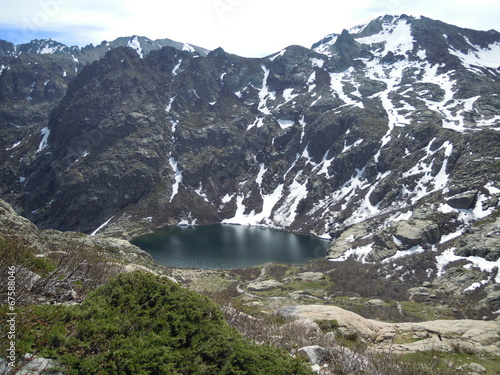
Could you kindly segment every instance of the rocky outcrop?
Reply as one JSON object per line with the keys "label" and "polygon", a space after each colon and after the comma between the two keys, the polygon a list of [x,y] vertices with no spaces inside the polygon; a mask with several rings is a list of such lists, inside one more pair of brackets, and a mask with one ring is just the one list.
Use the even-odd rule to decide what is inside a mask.
{"label": "rocky outcrop", "polygon": [[10,205],[4,201],[0,199],[0,237],[5,239],[12,236],[28,238],[32,248],[38,253],[44,252],[45,246],[41,243],[42,239],[37,227],[27,219],[18,215]]}
{"label": "rocky outcrop", "polygon": [[303,347],[297,350],[297,354],[302,357],[308,360],[313,365],[318,365],[324,363],[329,356],[329,354],[326,349],[317,345],[311,346]]}
{"label": "rocky outcrop", "polygon": [[132,272],[138,269],[148,272],[158,274],[163,273],[161,266],[154,264],[151,256],[144,251],[124,240],[98,236],[91,236],[80,233],[51,230],[39,231],[37,227],[28,220],[16,214],[10,205],[0,199],[0,250],[2,254],[3,266],[15,266],[16,286],[19,293],[19,303],[74,303],[80,301],[86,292],[100,285],[111,277],[122,272]]}
{"label": "rocky outcrop", "polygon": [[123,261],[131,262],[136,261],[152,262],[152,257],[144,251],[124,240],[100,236],[91,236],[80,233],[72,232],[63,232],[52,230],[39,231],[37,227],[27,219],[17,214],[7,202],[0,200],[0,237],[6,240],[13,238],[19,238],[25,243],[29,244],[30,248],[41,254],[64,249],[70,243],[75,246],[80,246],[88,248],[92,248],[105,249],[108,253],[117,255],[121,257]]}
{"label": "rocky outcrop", "polygon": [[[375,349],[383,351],[390,351],[394,353],[405,353],[431,350],[452,351],[457,347],[469,348],[473,352],[486,352],[498,355],[500,351],[500,339],[497,333],[500,329],[500,321],[454,320],[444,320],[415,323],[386,323],[364,318],[354,313],[335,306],[317,305],[307,305],[303,306],[293,306],[281,308],[279,312],[285,316],[290,316],[315,320],[335,320],[344,334],[354,334],[375,344]],[[419,338],[416,342],[404,344],[396,344],[395,339],[401,341],[404,337]]]}
{"label": "rocky outcrop", "polygon": [[0,372],[5,375],[16,374],[48,375],[63,375],[64,373],[60,371],[61,366],[58,363],[51,359],[39,357],[30,353],[24,355],[23,359],[15,368],[9,366],[8,362],[0,358]]}
{"label": "rocky outcrop", "polygon": [[496,263],[500,258],[500,218],[497,218],[496,220],[469,228],[465,236],[460,238],[458,247],[455,251],[456,255],[468,257],[471,256],[477,256]]}
{"label": "rocky outcrop", "polygon": [[424,243],[428,243],[435,244],[441,238],[441,234],[438,225],[432,222],[421,220],[411,220],[407,221],[403,221],[397,224],[394,236],[406,247],[409,248]]}
{"label": "rocky outcrop", "polygon": [[446,203],[450,206],[457,209],[462,209],[467,210],[473,207],[475,202],[478,195],[478,191],[466,191],[468,192],[461,193],[451,197],[446,200]]}
{"label": "rocky outcrop", "polygon": [[263,281],[256,281],[249,284],[247,286],[249,290],[259,291],[271,289],[282,286],[283,285],[282,283],[275,280],[265,280]]}

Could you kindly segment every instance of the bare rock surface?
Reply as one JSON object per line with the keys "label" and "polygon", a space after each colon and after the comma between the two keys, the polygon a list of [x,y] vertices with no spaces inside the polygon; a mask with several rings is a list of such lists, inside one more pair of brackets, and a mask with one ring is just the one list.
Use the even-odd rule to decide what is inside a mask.
{"label": "bare rock surface", "polygon": [[[442,351],[452,351],[458,347],[466,348],[474,352],[487,352],[495,354],[500,354],[500,321],[460,320],[441,320],[413,323],[388,323],[370,319],[366,319],[357,314],[335,306],[319,305],[304,305],[300,306],[290,306],[279,309],[279,314],[295,317],[302,319],[307,318],[313,320],[337,320],[340,330],[345,329],[356,334],[365,339],[377,343],[376,348],[382,351],[403,352],[416,352],[434,349]],[[394,344],[393,340],[398,336],[409,336],[422,338],[423,339],[412,343]]]}

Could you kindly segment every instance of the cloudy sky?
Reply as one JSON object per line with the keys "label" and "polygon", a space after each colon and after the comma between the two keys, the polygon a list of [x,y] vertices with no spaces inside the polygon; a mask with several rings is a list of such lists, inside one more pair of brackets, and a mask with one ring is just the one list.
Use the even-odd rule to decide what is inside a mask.
{"label": "cloudy sky", "polygon": [[220,46],[229,52],[245,56],[263,56],[276,52],[289,45],[296,44],[308,47],[330,33],[339,33],[344,29],[353,27],[385,14],[406,14],[416,16],[422,15],[459,26],[483,30],[495,29],[500,31],[500,0],[349,0],[345,1],[325,0],[296,1],[292,0],[0,0],[0,38],[19,44],[35,39],[51,38],[66,44],[83,46],[90,43],[97,44],[104,40],[113,40],[120,36],[141,35],[153,39],[166,38],[214,49]]}

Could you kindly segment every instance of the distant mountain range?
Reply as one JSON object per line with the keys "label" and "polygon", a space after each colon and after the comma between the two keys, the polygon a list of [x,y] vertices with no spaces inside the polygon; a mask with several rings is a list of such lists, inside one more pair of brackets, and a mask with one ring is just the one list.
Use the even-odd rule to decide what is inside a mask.
{"label": "distant mountain range", "polygon": [[141,55],[146,55],[151,51],[160,49],[168,46],[187,51],[199,53],[202,56],[206,56],[209,50],[186,43],[177,42],[169,39],[162,39],[154,40],[141,36],[132,36],[130,37],[121,37],[111,42],[103,41],[98,47],[91,44],[81,48],[77,46],[73,46],[69,47],[59,42],[49,39],[34,40],[28,43],[16,45],[7,41],[0,40],[0,58],[18,56],[23,53],[40,54],[71,55],[84,63],[89,63],[104,56],[110,50],[119,47],[130,47],[134,49]]}
{"label": "distant mountain range", "polygon": [[310,48],[291,46],[264,58],[246,58],[226,53],[222,48],[212,51],[168,40],[154,41],[140,37],[121,38],[95,47],[70,48],[53,41],[36,41],[22,46],[0,43],[0,73],[1,197],[42,228],[91,232],[95,230],[127,238],[164,225],[227,223],[263,225],[332,239],[329,257],[341,260],[351,255],[363,261],[385,261],[407,254],[433,251],[448,260],[483,258],[484,280],[491,278],[500,255],[498,233],[500,186],[500,33],[461,28],[423,17],[401,16],[384,16],[340,34],[330,34]]}

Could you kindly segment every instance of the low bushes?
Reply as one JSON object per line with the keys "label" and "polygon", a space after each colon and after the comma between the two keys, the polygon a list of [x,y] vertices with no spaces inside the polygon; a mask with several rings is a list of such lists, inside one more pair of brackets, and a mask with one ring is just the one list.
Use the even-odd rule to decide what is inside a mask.
{"label": "low bushes", "polygon": [[53,358],[67,368],[69,374],[240,374],[312,374],[302,361],[268,345],[260,346],[244,339],[226,323],[218,306],[206,297],[182,288],[166,279],[143,273],[121,274],[88,295],[82,304],[73,306],[38,306],[24,313],[20,329],[24,326],[31,325],[23,338],[24,348],[40,356]]}

